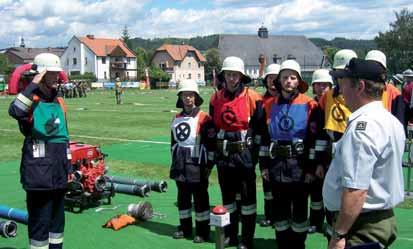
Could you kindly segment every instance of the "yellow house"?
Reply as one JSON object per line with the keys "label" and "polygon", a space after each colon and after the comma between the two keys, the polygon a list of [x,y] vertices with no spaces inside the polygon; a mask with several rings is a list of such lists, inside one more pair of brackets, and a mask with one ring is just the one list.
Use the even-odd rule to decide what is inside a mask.
{"label": "yellow house", "polygon": [[158,48],[155,52],[152,58],[151,63],[152,65],[157,66],[162,69],[171,76],[171,81],[179,82],[185,79],[193,79],[199,82],[201,81],[204,82],[205,78],[204,65],[206,61],[205,57],[195,48],[191,46],[187,45],[179,45],[165,44]]}

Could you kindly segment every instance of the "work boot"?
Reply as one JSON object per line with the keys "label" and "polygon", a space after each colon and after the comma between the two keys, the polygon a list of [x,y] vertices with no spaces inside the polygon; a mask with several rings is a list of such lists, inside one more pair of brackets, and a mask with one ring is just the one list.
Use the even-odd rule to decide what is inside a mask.
{"label": "work boot", "polygon": [[208,240],[206,239],[201,236],[198,236],[197,234],[193,240],[194,243],[204,243],[204,242]]}
{"label": "work boot", "polygon": [[184,234],[183,231],[179,231],[181,230],[174,232],[172,236],[174,239],[182,239],[184,238]]}
{"label": "work boot", "polygon": [[186,234],[181,230],[177,230],[179,231],[174,232],[172,236],[174,239],[178,239],[189,238],[191,237],[191,234]]}
{"label": "work boot", "polygon": [[260,221],[260,226],[263,227],[268,227],[273,225],[273,222],[270,220],[265,219]]}
{"label": "work boot", "polygon": [[229,247],[238,246],[238,238],[234,238],[226,237],[224,241],[224,243],[225,247]]}

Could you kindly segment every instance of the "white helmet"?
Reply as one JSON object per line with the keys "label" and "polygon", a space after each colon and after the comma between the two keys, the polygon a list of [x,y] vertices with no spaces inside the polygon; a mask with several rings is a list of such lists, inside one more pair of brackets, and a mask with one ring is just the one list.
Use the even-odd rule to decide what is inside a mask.
{"label": "white helmet", "polygon": [[365,58],[365,60],[370,60],[375,61],[379,63],[386,69],[387,69],[386,59],[386,55],[382,52],[378,50],[372,50],[368,52]]}
{"label": "white helmet", "polygon": [[274,63],[269,65],[265,68],[265,72],[263,76],[264,80],[268,75],[272,74],[275,75],[278,75],[280,70],[280,65],[278,64],[274,64]]}
{"label": "white helmet", "polygon": [[405,70],[403,73],[403,77],[406,78],[412,78],[413,76],[413,70],[409,69]]}
{"label": "white helmet", "polygon": [[[199,92],[198,85],[195,81],[195,80],[186,79],[182,81],[181,81],[178,86],[178,91],[177,96],[178,94],[178,97],[180,93],[185,91],[194,92],[196,93],[195,101],[195,105],[198,106],[202,105],[203,101],[202,97],[200,97]],[[183,106],[183,104],[180,97],[179,96],[176,104],[177,109],[178,108],[182,108]]]}
{"label": "white helmet", "polygon": [[49,53],[39,53],[34,59],[33,63],[37,65],[37,70],[38,72],[42,72],[44,70],[48,71],[52,71],[59,72],[64,70],[62,69],[59,57],[53,54]]}
{"label": "white helmet", "polygon": [[297,72],[300,82],[298,86],[298,90],[302,93],[305,93],[308,89],[308,85],[302,78],[301,74],[301,70],[300,66],[298,62],[294,60],[287,60],[283,62],[282,62],[277,80],[278,83],[282,71],[285,70],[291,70]]}
{"label": "white helmet", "polygon": [[232,56],[231,56],[224,59],[221,71],[236,71],[241,73],[244,75],[245,75],[245,71],[244,64],[243,60],[238,57]]}
{"label": "white helmet", "polygon": [[220,74],[218,75],[221,80],[225,79],[224,78],[223,75],[224,71],[233,71],[240,72],[243,76],[244,80],[243,78],[244,83],[247,83],[251,81],[251,78],[245,74],[245,69],[243,60],[241,58],[233,56],[229,56],[231,57],[226,57],[223,62],[222,68]]}
{"label": "white helmet", "polygon": [[333,83],[334,85],[333,80],[329,72],[329,70],[325,69],[319,69],[315,71],[314,72],[312,76],[312,84],[317,83],[330,83],[332,87]]}
{"label": "white helmet", "polygon": [[344,69],[349,62],[352,58],[357,58],[357,54],[352,50],[346,49],[341,49],[343,50],[339,50],[334,56],[333,69]]}
{"label": "white helmet", "polygon": [[199,94],[198,84],[194,81],[196,80],[186,79],[182,81],[181,81],[178,86],[178,94],[184,91],[189,91],[194,92],[198,94]]}

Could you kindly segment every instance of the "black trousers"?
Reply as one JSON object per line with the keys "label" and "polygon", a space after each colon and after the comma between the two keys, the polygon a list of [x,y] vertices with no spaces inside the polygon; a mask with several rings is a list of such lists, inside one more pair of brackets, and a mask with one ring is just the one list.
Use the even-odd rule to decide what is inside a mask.
{"label": "black trousers", "polygon": [[178,206],[180,221],[180,229],[184,232],[184,236],[188,237],[192,235],[192,197],[193,197],[195,209],[195,213],[196,235],[208,240],[210,231],[209,220],[210,212],[209,201],[208,186],[208,182],[192,183],[188,183],[184,182],[176,181],[178,192],[177,196]]}
{"label": "black trousers", "polygon": [[292,248],[297,249],[305,249],[305,242],[307,235],[308,225],[308,186],[303,183],[272,183],[272,188],[274,200],[277,204],[274,208],[274,213],[277,249],[288,249]]}
{"label": "black trousers", "polygon": [[[238,241],[239,218],[241,218],[242,227],[241,236],[241,242],[249,248],[253,248],[253,240],[255,232],[256,220],[256,176],[254,168],[218,166],[218,175],[222,196],[223,203],[230,214],[230,224],[225,227],[225,234],[233,243],[237,243]],[[237,207],[237,194],[240,194],[241,198],[239,202],[241,208]]]}
{"label": "black trousers", "polygon": [[263,179],[262,182],[264,194],[264,212],[265,220],[270,220],[268,221],[274,222],[274,213],[273,215],[274,199],[272,194],[272,190],[270,181],[267,181]]}
{"label": "black trousers", "polygon": [[310,197],[311,201],[310,206],[310,225],[316,227],[318,231],[321,231],[323,226],[325,213],[324,210],[323,200],[322,193],[323,180],[319,179],[310,184]]}
{"label": "black trousers", "polygon": [[63,246],[63,237],[65,221],[64,206],[64,200],[65,190],[57,190],[55,191],[26,191],[27,204],[27,208],[29,216],[28,223],[28,233],[30,242],[30,246],[42,248],[48,246],[49,249],[61,249]]}

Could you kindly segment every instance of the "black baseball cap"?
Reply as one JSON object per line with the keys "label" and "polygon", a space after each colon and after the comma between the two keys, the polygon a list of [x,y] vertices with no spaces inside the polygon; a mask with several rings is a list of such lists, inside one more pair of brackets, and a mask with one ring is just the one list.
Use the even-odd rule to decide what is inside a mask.
{"label": "black baseball cap", "polygon": [[386,77],[386,71],[380,64],[370,60],[366,60],[358,58],[352,58],[347,66],[342,70],[331,71],[329,74],[336,78],[345,78],[343,77],[362,79],[385,83]]}

